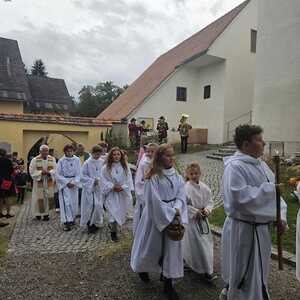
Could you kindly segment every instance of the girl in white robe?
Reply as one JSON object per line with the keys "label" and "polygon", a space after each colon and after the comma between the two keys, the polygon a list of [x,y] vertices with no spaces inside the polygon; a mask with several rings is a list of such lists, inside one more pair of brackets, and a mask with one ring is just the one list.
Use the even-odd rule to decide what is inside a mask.
{"label": "girl in white robe", "polygon": [[[227,217],[224,224],[222,238],[222,252],[221,257],[222,277],[227,286],[222,292],[220,299],[259,300],[265,300],[269,298],[267,283],[271,253],[271,239],[269,231],[269,224],[276,221],[276,188],[274,175],[269,167],[262,160],[238,151],[235,155],[224,159],[225,165],[222,188],[223,189],[224,207]],[[282,200],[281,206],[282,210],[281,215],[283,221],[286,221],[286,212],[287,208],[286,203]]]}
{"label": "girl in white robe", "polygon": [[100,157],[102,152],[101,146],[96,145],[92,149],[91,157],[87,160],[84,163],[81,170],[81,181],[83,189],[82,188],[81,211],[81,220],[80,222],[81,226],[87,226],[89,233],[95,233],[98,229],[97,225],[101,226],[103,223],[103,201],[102,188],[103,186],[101,176],[101,172],[103,165],[103,161]]}
{"label": "girl in white robe", "polygon": [[59,160],[57,165],[56,180],[59,192],[59,197],[60,211],[61,223],[64,224],[64,231],[70,231],[72,225],[74,225],[77,212],[78,198],[78,189],[80,185],[80,159],[74,155],[74,149],[72,145],[66,145],[64,148],[65,155]]}
{"label": "girl in white robe", "polygon": [[144,157],[140,160],[135,177],[135,190],[136,200],[134,216],[133,223],[133,235],[135,232],[139,222],[142,215],[142,212],[145,205],[144,198],[144,193],[145,177],[147,173],[148,170],[149,172],[150,165],[153,158],[158,147],[158,145],[153,143],[151,143],[145,147],[145,152]]}
{"label": "girl in white robe", "polygon": [[208,217],[212,211],[213,207],[213,202],[210,188],[207,185],[200,181],[201,172],[199,164],[193,163],[187,167],[186,172],[187,183],[185,184],[185,188],[187,199],[189,222],[187,226],[183,241],[183,255],[186,265],[199,274],[204,274],[205,279],[210,281],[217,277],[213,273],[213,238],[208,221]]}
{"label": "girl in white robe", "polygon": [[105,207],[108,211],[109,215],[109,220],[111,233],[111,237],[112,241],[117,242],[118,240],[117,233],[117,229],[118,225],[121,226],[125,223],[126,219],[126,215],[129,210],[132,206],[132,197],[131,192],[133,185],[132,177],[131,172],[126,161],[124,152],[117,147],[111,149],[108,156],[105,164],[102,169],[103,191],[105,199],[104,203]]}
{"label": "girl in white robe", "polygon": [[180,218],[181,224],[187,224],[188,222],[186,199],[183,179],[174,168],[174,151],[172,146],[164,144],[159,147],[155,155],[153,162],[153,166],[149,174],[149,178],[145,183],[144,197],[145,207],[134,237],[134,241],[131,254],[131,266],[134,272],[139,273],[140,278],[145,282],[149,281],[148,272],[153,272],[162,273],[164,280],[164,290],[170,300],[178,299],[178,295],[173,287],[173,279],[180,278],[184,276],[183,264],[182,241],[175,241],[170,239],[165,231],[166,227]]}

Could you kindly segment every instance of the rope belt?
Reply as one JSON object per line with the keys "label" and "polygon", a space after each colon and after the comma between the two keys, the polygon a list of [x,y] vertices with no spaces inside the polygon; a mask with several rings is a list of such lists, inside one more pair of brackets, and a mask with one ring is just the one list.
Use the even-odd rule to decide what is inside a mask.
{"label": "rope belt", "polygon": [[166,200],[162,200],[162,202],[166,203],[170,203],[176,201],[176,198],[172,198],[174,199]]}
{"label": "rope belt", "polygon": [[270,225],[270,222],[263,223],[259,223],[248,221],[243,220],[235,218],[233,218],[234,220],[250,225],[252,228],[252,239],[250,251],[248,258],[247,265],[246,269],[243,275],[239,284],[238,285],[238,289],[240,289],[244,286],[246,278],[246,277],[249,271],[251,259],[253,255],[254,251],[255,243],[255,237],[256,237],[258,245],[258,249],[260,262],[261,272],[261,277],[262,289],[263,299],[268,300],[269,300],[269,298],[265,284],[263,278],[263,267],[261,251],[259,235],[257,229],[260,226],[266,226]]}

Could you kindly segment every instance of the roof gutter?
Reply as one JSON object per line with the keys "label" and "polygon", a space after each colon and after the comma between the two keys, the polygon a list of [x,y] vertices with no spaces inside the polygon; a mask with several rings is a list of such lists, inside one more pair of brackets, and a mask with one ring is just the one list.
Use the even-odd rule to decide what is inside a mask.
{"label": "roof gutter", "polygon": [[208,54],[206,53],[210,50],[209,49],[208,47],[207,49],[189,58],[181,63],[174,68],[176,69],[188,63],[193,61],[198,58],[206,54]]}

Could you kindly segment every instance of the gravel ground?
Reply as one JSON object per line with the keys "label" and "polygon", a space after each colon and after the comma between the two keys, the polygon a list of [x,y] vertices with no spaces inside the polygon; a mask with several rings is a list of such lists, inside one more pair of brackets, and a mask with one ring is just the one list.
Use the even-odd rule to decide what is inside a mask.
{"label": "gravel ground", "polygon": [[[107,299],[123,300],[127,299],[144,300],[161,300],[166,299],[161,292],[162,285],[159,281],[159,276],[151,274],[151,281],[150,285],[144,285],[131,270],[129,265],[130,253],[129,249],[123,249],[105,257],[100,257],[101,252],[69,253],[22,255],[9,255],[1,261],[0,294],[2,299],[28,299],[32,300],[39,299]],[[184,279],[177,281],[176,286],[182,300],[190,300],[194,299],[213,300],[217,299],[222,285],[220,278],[214,285],[209,285],[202,282],[199,276],[191,272],[187,272]],[[272,300],[299,300],[300,284],[295,280],[294,269],[286,266],[284,272],[277,272],[275,261],[273,264],[269,282]],[[219,253],[219,239],[215,237],[215,253]],[[219,272],[219,256],[216,254],[215,263],[216,271]]]}

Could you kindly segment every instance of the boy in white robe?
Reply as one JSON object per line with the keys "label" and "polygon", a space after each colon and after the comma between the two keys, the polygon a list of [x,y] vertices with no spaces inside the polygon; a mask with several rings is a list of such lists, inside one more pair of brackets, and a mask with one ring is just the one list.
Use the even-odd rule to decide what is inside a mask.
{"label": "boy in white robe", "polygon": [[40,150],[40,154],[36,157],[32,159],[30,163],[29,170],[31,176],[33,180],[32,201],[31,208],[32,206],[32,214],[40,221],[42,217],[44,221],[49,221],[49,211],[55,208],[54,192],[55,182],[56,163],[55,158],[49,155],[49,147],[46,145],[41,145]]}
{"label": "boy in white robe", "polygon": [[64,231],[70,231],[75,223],[78,205],[78,189],[80,185],[80,159],[74,155],[74,147],[71,145],[66,145],[64,148],[65,155],[59,160],[57,165],[56,180],[59,192],[60,214],[61,219],[61,223],[64,224]]}
{"label": "boy in white robe", "polygon": [[148,272],[154,272],[161,273],[164,279],[164,290],[169,300],[178,300],[178,295],[173,286],[173,279],[180,278],[184,275],[183,265],[182,240],[175,241],[171,239],[167,232],[169,225],[179,221],[182,224],[188,224],[188,219],[184,183],[183,179],[174,168],[174,151],[172,146],[164,144],[159,147],[155,155],[153,162],[153,167],[150,171],[148,180],[146,180],[144,193],[145,207],[134,237],[134,241],[131,254],[131,266],[134,272],[138,272],[142,281],[149,282],[149,277]]}
{"label": "boy in white robe", "polygon": [[102,226],[103,222],[103,202],[102,187],[101,170],[103,166],[103,161],[100,157],[102,152],[101,146],[96,145],[92,149],[90,158],[84,162],[81,171],[82,194],[81,209],[81,218],[80,222],[81,226],[87,226],[89,233],[94,233],[98,230],[98,226]]}
{"label": "boy in white robe", "polygon": [[217,277],[213,273],[213,239],[208,220],[208,217],[212,211],[213,207],[213,202],[210,188],[207,185],[200,181],[201,172],[199,164],[193,163],[186,168],[186,175],[187,181],[185,185],[185,189],[187,200],[189,220],[189,224],[187,226],[183,241],[183,256],[186,265],[196,272],[203,275],[206,280],[211,281]]}
{"label": "boy in white robe", "polygon": [[[271,253],[271,239],[269,229],[269,225],[276,221],[276,187],[274,175],[270,168],[260,158],[263,154],[265,144],[262,135],[262,130],[259,126],[249,125],[242,125],[236,128],[235,135],[235,143],[238,149],[237,153],[229,158],[224,159],[225,167],[222,186],[224,202],[224,207],[227,217],[224,224],[222,238],[222,277],[227,286],[222,291],[219,299],[260,300],[270,299],[267,287],[267,282]],[[281,233],[286,229],[286,203],[282,200],[281,206],[282,210],[281,215],[282,216]]]}
{"label": "boy in white robe", "polygon": [[122,226],[125,222],[127,213],[132,206],[132,198],[131,191],[133,186],[133,182],[131,172],[129,168],[123,151],[117,147],[111,149],[108,156],[105,164],[102,169],[103,191],[105,198],[104,204],[109,214],[109,220],[111,233],[111,237],[112,241],[117,242],[118,240],[117,232],[118,226]]}
{"label": "boy in white robe", "polygon": [[140,160],[135,177],[135,190],[136,200],[134,216],[133,223],[133,234],[134,234],[138,225],[140,219],[142,215],[143,209],[145,205],[144,198],[144,193],[145,177],[147,173],[148,170],[149,172],[150,165],[153,158],[158,147],[158,145],[153,143],[151,143],[145,147],[145,153],[144,158]]}

